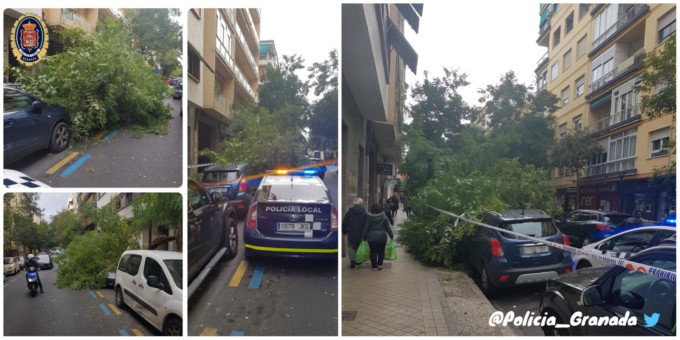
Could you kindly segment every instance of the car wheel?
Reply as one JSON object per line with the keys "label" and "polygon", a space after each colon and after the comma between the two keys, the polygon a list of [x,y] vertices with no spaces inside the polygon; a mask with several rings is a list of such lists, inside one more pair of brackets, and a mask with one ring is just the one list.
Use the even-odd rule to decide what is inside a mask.
{"label": "car wheel", "polygon": [[116,306],[120,308],[124,308],[126,306],[124,300],[122,290],[120,286],[117,286],[115,289],[115,300]]}
{"label": "car wheel", "polygon": [[163,335],[166,336],[181,336],[183,335],[182,328],[182,322],[180,318],[172,316],[165,323],[163,327]]}
{"label": "car wheel", "polygon": [[583,242],[582,243],[582,247],[585,246],[586,246],[592,243],[592,240],[590,235],[586,235],[584,238]]}
{"label": "car wheel", "polygon": [[237,224],[235,218],[229,217],[228,220],[227,228],[225,232],[226,236],[225,245],[227,249],[226,253],[226,257],[229,259],[235,257],[238,251],[238,233]]}
{"label": "car wheel", "polygon": [[70,132],[68,124],[64,122],[58,122],[52,131],[50,139],[50,143],[49,148],[52,152],[60,152],[64,150],[69,146],[70,140]]}
{"label": "car wheel", "polygon": [[498,290],[498,288],[492,283],[485,265],[483,264],[482,263],[481,272],[481,287],[484,293],[487,297],[492,297],[496,295]]}
{"label": "car wheel", "polygon": [[576,267],[577,270],[584,268],[592,267],[592,265],[588,262],[589,261],[583,260],[579,262]]}
{"label": "car wheel", "polygon": [[[558,328],[554,326],[549,326],[547,325],[542,327],[545,336],[569,336],[571,335],[568,329],[562,328]],[[550,316],[554,316],[556,321],[556,324],[564,324],[564,323],[560,317],[558,316],[553,312],[547,312],[548,317]]]}

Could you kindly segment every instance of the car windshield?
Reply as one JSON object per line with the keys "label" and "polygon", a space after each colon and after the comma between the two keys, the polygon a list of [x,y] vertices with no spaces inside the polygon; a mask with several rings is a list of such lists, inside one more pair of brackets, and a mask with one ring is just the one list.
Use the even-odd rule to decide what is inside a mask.
{"label": "car windshield", "polygon": [[5,258],[4,260],[4,264],[10,264],[12,263],[10,258]]}
{"label": "car windshield", "polygon": [[263,194],[263,199],[267,201],[300,201],[323,202],[330,201],[324,189],[321,185],[317,185],[306,183],[296,183],[292,185],[289,184],[264,185],[262,188]]}
{"label": "car windshield", "polygon": [[37,255],[36,257],[38,262],[48,262],[50,261],[49,256],[50,255]]}
{"label": "car windshield", "polygon": [[[522,234],[534,237],[547,237],[555,235],[558,232],[551,220],[535,220],[533,221],[521,221],[508,223],[500,225],[502,228]],[[505,233],[501,233],[505,238],[516,239],[519,237]]]}
{"label": "car windshield", "polygon": [[182,285],[182,260],[164,260],[164,262],[170,273],[175,284],[181,289],[183,288]]}
{"label": "car windshield", "polygon": [[204,173],[202,181],[205,182],[230,182],[238,179],[240,175],[238,170],[226,170],[224,171],[209,171]]}

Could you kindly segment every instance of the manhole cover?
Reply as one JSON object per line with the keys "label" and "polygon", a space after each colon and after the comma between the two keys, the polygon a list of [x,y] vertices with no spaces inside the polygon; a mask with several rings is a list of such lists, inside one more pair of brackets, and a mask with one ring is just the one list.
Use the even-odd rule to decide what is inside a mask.
{"label": "manhole cover", "polygon": [[357,311],[342,311],[342,321],[354,321],[356,317],[357,313]]}

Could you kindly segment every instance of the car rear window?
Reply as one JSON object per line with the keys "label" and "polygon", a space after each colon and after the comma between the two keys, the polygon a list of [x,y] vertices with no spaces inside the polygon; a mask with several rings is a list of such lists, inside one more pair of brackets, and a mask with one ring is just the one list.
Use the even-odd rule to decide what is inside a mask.
{"label": "car rear window", "polygon": [[303,183],[292,184],[262,185],[262,192],[261,201],[300,201],[323,202],[329,201],[328,197],[325,190],[322,185],[318,185]]}
{"label": "car rear window", "polygon": [[12,263],[11,259],[7,258],[4,259],[4,264],[10,264]]}
{"label": "car rear window", "polygon": [[227,170],[225,171],[208,171],[203,174],[203,182],[228,182],[236,180],[240,177],[240,172],[237,170]]}
{"label": "car rear window", "polygon": [[[547,237],[555,235],[558,231],[551,220],[531,220],[527,221],[520,221],[501,224],[500,227],[507,230],[534,237]],[[517,239],[519,238],[511,234],[501,233],[505,238]]]}
{"label": "car rear window", "polygon": [[616,224],[620,224],[628,218],[631,216],[629,215],[605,215],[605,216],[611,223]]}
{"label": "car rear window", "polygon": [[38,260],[36,261],[43,262],[50,262],[50,260],[49,255],[38,255],[36,256]]}

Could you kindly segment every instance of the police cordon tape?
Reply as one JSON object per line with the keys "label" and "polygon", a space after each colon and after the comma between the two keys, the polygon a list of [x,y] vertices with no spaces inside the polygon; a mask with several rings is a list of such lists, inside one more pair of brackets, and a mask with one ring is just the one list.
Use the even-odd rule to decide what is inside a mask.
{"label": "police cordon tape", "polygon": [[[623,259],[600,255],[585,251],[581,249],[557,243],[518,233],[468,219],[462,216],[427,205],[429,207],[441,213],[472,224],[515,236],[519,238],[527,239],[532,241],[550,246],[570,253],[583,255],[592,258],[596,259],[605,263],[622,267],[658,277],[672,282],[676,282],[676,273],[671,271]],[[455,222],[457,226],[458,221]]]}

